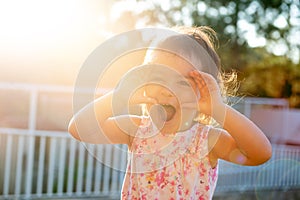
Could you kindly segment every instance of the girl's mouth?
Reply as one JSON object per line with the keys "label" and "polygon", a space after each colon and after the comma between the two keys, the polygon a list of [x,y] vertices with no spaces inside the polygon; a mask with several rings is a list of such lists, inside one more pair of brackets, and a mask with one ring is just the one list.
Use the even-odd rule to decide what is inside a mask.
{"label": "girl's mouth", "polygon": [[166,113],[166,121],[170,121],[174,116],[176,112],[176,108],[173,106],[169,104],[162,104],[161,106],[163,107]]}

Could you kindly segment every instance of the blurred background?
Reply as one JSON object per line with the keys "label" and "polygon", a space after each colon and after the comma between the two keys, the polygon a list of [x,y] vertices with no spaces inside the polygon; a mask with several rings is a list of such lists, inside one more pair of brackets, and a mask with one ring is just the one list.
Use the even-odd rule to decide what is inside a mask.
{"label": "blurred background", "polygon": [[[118,198],[124,173],[106,167],[93,158],[92,154],[100,154],[110,162],[118,162],[125,168],[127,158],[121,158],[111,145],[89,145],[89,153],[84,146],[70,138],[66,131],[68,122],[72,116],[72,94],[77,75],[86,58],[104,41],[120,33],[134,29],[147,27],[198,26],[208,25],[216,31],[219,39],[217,50],[221,58],[223,70],[227,72],[236,71],[240,82],[238,98],[231,98],[233,106],[260,126],[272,143],[274,153],[272,159],[262,166],[241,168],[225,162],[220,163],[220,177],[214,199],[300,199],[300,193],[300,29],[300,0],[245,0],[241,1],[205,0],[201,1],[195,0],[153,0],[149,1],[135,0],[25,0],[0,0],[0,179],[0,199],[19,198],[35,199],[84,198]],[[117,148],[127,148],[121,145]]]}

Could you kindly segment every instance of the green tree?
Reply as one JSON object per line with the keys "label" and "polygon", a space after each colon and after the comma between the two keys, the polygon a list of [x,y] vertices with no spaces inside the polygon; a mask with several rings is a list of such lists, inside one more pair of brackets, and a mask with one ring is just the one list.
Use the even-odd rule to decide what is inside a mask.
{"label": "green tree", "polygon": [[[245,67],[244,71],[241,76],[242,82],[241,87],[239,93],[243,95],[250,96],[260,97],[283,98],[289,99],[290,105],[292,107],[296,107],[300,108],[300,64],[295,64],[285,57],[281,56],[267,55],[263,60],[258,63],[254,62],[250,63]],[[261,52],[263,55],[264,49],[256,49],[257,52]]]}
{"label": "green tree", "polygon": [[[177,25],[200,26],[204,25],[212,27],[218,33],[219,43],[219,47],[217,50],[220,56],[225,70],[237,69],[239,80],[242,80],[240,93],[251,96],[264,97],[288,98],[292,107],[300,107],[300,78],[299,53],[300,42],[299,38],[300,30],[300,5],[299,0],[243,0],[239,1],[231,0],[227,1],[223,0],[207,0],[203,1],[195,0],[178,0],[152,1],[136,0],[136,4],[135,8],[127,10],[113,23],[117,28],[129,22],[133,27],[133,24],[173,26]],[[256,43],[254,46],[252,38],[256,38]],[[261,42],[258,46],[257,42]]]}
{"label": "green tree", "polygon": [[[249,54],[249,36],[257,37],[262,42],[261,46],[266,46],[272,53],[284,53],[287,55],[292,55],[299,56],[299,48],[300,42],[294,38],[300,31],[299,21],[300,13],[298,0],[244,0],[240,1],[210,0],[201,1],[197,0],[170,0],[168,1],[152,1],[146,4],[143,9],[139,9],[131,10],[125,13],[131,12],[137,23],[142,23],[146,25],[156,25],[158,24],[166,26],[181,25],[204,25],[211,26],[219,35],[220,42],[218,50],[223,62],[225,68],[243,68],[247,63],[249,58],[242,55]],[[142,3],[144,5],[146,1],[142,0],[137,0],[137,6]],[[281,44],[280,48],[274,44]],[[294,57],[296,61],[300,60]],[[125,18],[120,17],[120,20]]]}

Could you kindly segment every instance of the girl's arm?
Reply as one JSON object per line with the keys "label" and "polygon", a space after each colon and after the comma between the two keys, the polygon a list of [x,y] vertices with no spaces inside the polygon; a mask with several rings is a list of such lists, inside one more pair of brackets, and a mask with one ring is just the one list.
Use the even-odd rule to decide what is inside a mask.
{"label": "girl's arm", "polygon": [[213,117],[225,129],[211,129],[209,137],[209,145],[211,149],[210,158],[219,159],[219,158],[242,165],[258,165],[263,163],[270,159],[272,152],[271,144],[270,143],[262,131],[251,121],[243,115],[224,103],[223,102],[219,89],[215,80],[211,75],[200,72],[193,71],[190,75],[194,78],[201,96],[199,103],[200,112],[202,112]]}
{"label": "girl's arm", "polygon": [[270,159],[272,152],[272,148],[270,143],[262,131],[251,121],[243,115],[227,105],[223,104],[218,107],[218,111],[213,116],[218,123],[223,125],[224,130],[218,129],[211,129],[211,139],[210,143],[212,146],[212,153],[216,158],[220,158],[225,160],[239,164],[246,165],[258,165],[263,163]]}
{"label": "girl's arm", "polygon": [[129,145],[130,135],[134,134],[137,129],[140,119],[138,116],[133,116],[126,115],[114,117],[113,112],[112,105],[113,91],[99,98],[87,105],[74,115],[69,124],[68,130],[72,136],[78,140],[89,143],[98,144],[125,144]]}

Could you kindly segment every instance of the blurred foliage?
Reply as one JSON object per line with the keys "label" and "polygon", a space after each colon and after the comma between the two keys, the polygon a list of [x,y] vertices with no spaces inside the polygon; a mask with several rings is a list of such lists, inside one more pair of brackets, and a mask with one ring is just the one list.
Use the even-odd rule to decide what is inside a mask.
{"label": "blurred foliage", "polygon": [[290,106],[300,108],[300,63],[296,64],[287,58],[282,56],[276,56],[264,53],[265,49],[255,49],[256,52],[266,56],[258,62],[253,62],[253,61],[248,64],[240,75],[241,83],[239,94],[249,96],[263,97],[280,98],[285,98],[289,99]]}
{"label": "blurred foliage", "polygon": [[[232,0],[227,1],[223,0],[207,0],[203,1],[195,0],[171,0],[167,1],[151,1],[151,5],[146,9],[134,12],[136,20],[141,21],[145,24],[152,25],[160,24],[165,26],[186,25],[200,26],[205,25],[212,27],[218,34],[220,41],[218,52],[223,61],[225,68],[242,68],[247,64],[247,60],[243,59],[243,55],[248,53],[248,47],[247,37],[252,36],[256,36],[263,39],[270,51],[274,50],[274,44],[282,44],[286,49],[286,55],[292,55],[289,53],[299,49],[300,41],[296,42],[291,36],[300,31],[300,23],[299,0],[244,0],[240,1]],[[141,3],[146,1],[140,0],[136,1]]]}
{"label": "blurred foliage", "polygon": [[[138,4],[146,4],[145,0],[136,0],[136,6],[143,9],[128,10],[119,16],[120,26],[116,20],[115,27],[122,27],[122,24],[130,23],[148,25],[160,25],[169,27],[178,25],[197,26],[211,26],[218,34],[219,42],[217,50],[221,58],[223,67],[226,72],[235,69],[238,73],[239,79],[242,80],[240,93],[252,96],[282,98],[289,98],[292,107],[300,107],[299,92],[300,67],[298,58],[292,57],[295,55],[299,57],[300,42],[297,36],[300,32],[300,5],[299,0],[243,0],[239,1],[233,0],[207,0],[203,1],[195,0],[177,0],[153,1],[147,2],[147,6],[143,6],[139,7]],[[248,38],[251,36],[259,38],[262,43],[259,48],[251,48]],[[274,52],[281,52],[281,56],[274,56]],[[290,60],[293,59],[294,63]]]}

